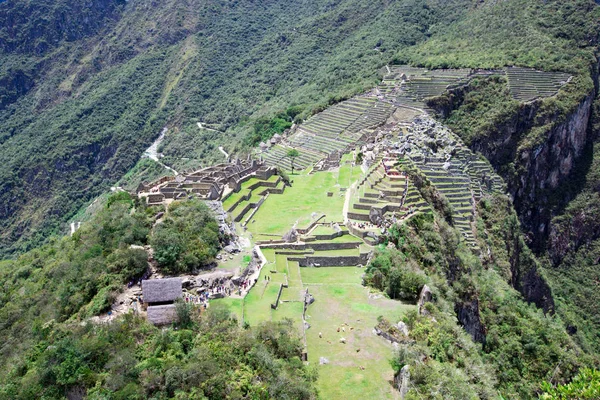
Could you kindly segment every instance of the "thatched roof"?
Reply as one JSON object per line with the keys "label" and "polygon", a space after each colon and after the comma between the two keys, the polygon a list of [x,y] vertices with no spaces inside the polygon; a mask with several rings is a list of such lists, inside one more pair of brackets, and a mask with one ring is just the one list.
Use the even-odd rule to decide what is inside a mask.
{"label": "thatched roof", "polygon": [[156,325],[163,325],[170,324],[178,320],[178,318],[176,310],[176,306],[173,304],[167,304],[169,305],[149,306],[147,310],[147,320]]}
{"label": "thatched roof", "polygon": [[181,278],[167,278],[163,279],[142,280],[143,301],[146,303],[157,303],[173,301],[180,297],[182,293],[182,282]]}

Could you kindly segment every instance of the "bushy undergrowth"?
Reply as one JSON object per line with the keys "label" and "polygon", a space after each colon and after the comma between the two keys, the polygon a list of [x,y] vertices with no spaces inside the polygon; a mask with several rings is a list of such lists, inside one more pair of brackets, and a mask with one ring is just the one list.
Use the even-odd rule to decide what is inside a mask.
{"label": "bushy undergrowth", "polygon": [[214,305],[200,316],[198,308],[190,307],[190,317],[176,329],[160,329],[131,314],[110,324],[97,326],[92,324],[71,326],[55,323],[47,323],[35,333],[36,347],[29,350],[23,358],[10,368],[0,381],[0,399],[26,399],[35,398],[58,399],[78,395],[93,399],[219,399],[266,398],[311,399],[317,397],[313,386],[317,372],[304,366],[300,359],[302,348],[290,321],[273,323],[268,322],[253,328],[242,329],[236,319],[231,319],[228,309]]}
{"label": "bushy undergrowth", "polygon": [[[580,368],[594,365],[599,361],[584,353],[566,331],[565,325],[559,317],[546,314],[532,304],[528,304],[512,285],[516,283],[511,275],[539,269],[531,252],[518,255],[523,245],[514,211],[502,205],[506,200],[501,196],[482,200],[496,204],[486,209],[499,221],[506,220],[508,224],[495,223],[491,225],[481,224],[482,235],[491,253],[480,259],[461,243],[459,234],[437,214],[418,214],[405,223],[390,230],[388,238],[396,249],[387,249],[379,252],[366,270],[365,283],[390,292],[390,285],[413,287],[412,273],[422,277],[419,286],[426,282],[433,292],[433,302],[426,305],[422,314],[411,313],[404,319],[409,327],[409,337],[417,343],[402,346],[394,362],[398,371],[404,365],[409,365],[411,373],[411,385],[408,398],[497,398],[499,392],[506,398],[535,398],[540,391],[542,382],[565,383],[574,377]],[[469,312],[469,318],[460,317],[458,311]],[[397,283],[391,279],[392,275],[398,277]],[[489,221],[491,216],[482,211]]]}
{"label": "bushy undergrowth", "polygon": [[[174,328],[158,329],[131,313],[108,324],[93,324],[88,318],[108,311],[125,283],[137,279],[147,271],[148,255],[141,245],[156,241],[156,257],[165,272],[201,266],[215,255],[219,245],[218,226],[210,211],[199,201],[174,202],[170,206],[162,222],[154,226],[156,210],[137,203],[124,191],[109,197],[102,209],[70,237],[66,237],[24,254],[15,260],[0,262],[0,368],[4,373],[0,378],[0,399],[60,398],[86,396],[91,399],[166,399],[281,398],[310,399],[315,397],[315,372],[304,366],[300,359],[302,347],[291,322],[268,323],[249,329],[241,328],[239,322],[231,319],[228,310],[214,305],[200,316],[201,309],[186,303],[177,304],[179,323]],[[180,245],[177,252],[171,255],[170,242]],[[170,240],[158,241],[156,235],[165,235]]]}
{"label": "bushy undergrowth", "polygon": [[154,257],[161,269],[168,274],[174,274],[193,271],[206,266],[213,262],[219,248],[219,227],[209,208],[200,199],[181,202],[175,202],[170,205],[164,219],[155,226],[149,241],[154,251]]}

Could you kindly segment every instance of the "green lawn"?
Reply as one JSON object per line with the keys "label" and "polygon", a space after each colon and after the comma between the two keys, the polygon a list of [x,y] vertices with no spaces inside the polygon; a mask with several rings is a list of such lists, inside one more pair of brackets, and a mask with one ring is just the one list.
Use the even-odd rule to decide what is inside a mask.
{"label": "green lawn", "polygon": [[353,167],[351,164],[352,158],[352,154],[347,154],[342,157],[338,177],[338,182],[341,187],[349,188],[353,182],[357,181],[360,177],[363,174],[359,165]]}
{"label": "green lawn", "polygon": [[[369,298],[369,290],[360,285],[322,284],[316,285],[306,284],[316,301],[307,309],[307,321],[312,327],[305,332],[310,364],[318,365],[319,371],[318,388],[322,397],[328,399],[392,399],[396,395],[390,383],[393,378],[393,371],[389,363],[393,355],[393,348],[391,344],[371,332],[377,323],[377,318],[380,314],[394,322],[399,320],[402,314],[412,307],[386,298]],[[340,278],[358,281],[358,277],[352,276],[351,269],[347,269]],[[343,268],[326,268],[312,269],[320,274],[330,270],[339,270]],[[319,357],[326,357],[329,361],[328,365],[319,365]],[[324,275],[316,278],[322,282],[333,279]],[[340,343],[342,337],[346,339],[346,344]],[[322,338],[318,337],[321,331]]]}
{"label": "green lawn", "polygon": [[223,200],[223,206],[224,210],[228,210],[234,204],[244,196],[251,192],[250,190],[246,189],[241,189],[240,191],[236,193],[232,193],[224,202]]}
{"label": "green lawn", "polygon": [[330,235],[335,233],[336,232],[333,228],[328,225],[318,225],[311,233],[311,235]]}
{"label": "green lawn", "polygon": [[263,321],[271,320],[271,304],[275,303],[279,289],[280,284],[278,283],[266,281],[262,278],[259,278],[259,280],[254,287],[248,294],[244,300],[244,321],[252,325],[256,325]]}
{"label": "green lawn", "polygon": [[[290,177],[294,182],[292,186],[287,188],[283,194],[270,196],[253,218],[256,222],[248,225],[248,229],[255,235],[266,234],[274,234],[283,235],[298,221],[298,227],[307,227],[312,221],[311,213],[327,214],[326,221],[341,221],[344,201],[344,197],[339,193],[339,187],[336,188],[338,172],[320,172],[312,175],[294,175]],[[327,197],[327,192],[334,192],[332,197]]]}
{"label": "green lawn", "polygon": [[228,258],[225,260],[219,260],[217,265],[219,269],[224,269],[232,271],[240,268],[244,268],[247,266],[251,256],[251,249],[245,249],[241,252],[233,255],[233,259],[229,259],[229,254],[224,256]]}
{"label": "green lawn", "polygon": [[231,313],[235,316],[237,320],[241,323],[242,319],[242,305],[243,299],[239,298],[225,297],[225,298],[209,300],[211,304],[223,304],[229,307]]}
{"label": "green lawn", "polygon": [[356,267],[331,267],[315,268],[305,267],[300,270],[302,281],[305,285],[314,284],[360,284],[362,279],[361,278],[364,272],[364,269]]}

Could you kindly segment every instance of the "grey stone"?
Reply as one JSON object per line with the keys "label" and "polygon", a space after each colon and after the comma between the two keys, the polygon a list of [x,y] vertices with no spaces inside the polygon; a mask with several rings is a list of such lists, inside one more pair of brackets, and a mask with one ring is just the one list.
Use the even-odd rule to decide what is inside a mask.
{"label": "grey stone", "polygon": [[403,322],[401,321],[397,323],[397,326],[400,331],[403,335],[408,336],[409,334],[408,326]]}
{"label": "grey stone", "polygon": [[380,209],[375,208],[371,208],[369,212],[369,218],[372,223],[376,225],[382,224],[383,220],[383,215]]}
{"label": "grey stone", "polygon": [[329,364],[329,360],[328,359],[324,357],[320,357],[319,359],[319,363],[320,365]]}
{"label": "grey stone", "polygon": [[400,399],[404,399],[408,391],[408,387],[410,380],[410,375],[409,366],[405,365],[394,377],[394,383],[395,387],[399,390],[400,394]]}
{"label": "grey stone", "polygon": [[296,242],[298,238],[298,233],[296,229],[294,228],[293,228],[285,234],[282,238],[285,241],[289,243],[294,242]]}
{"label": "grey stone", "polygon": [[427,315],[429,314],[425,309],[424,307],[425,303],[433,301],[432,300],[432,293],[430,288],[426,285],[424,285],[422,289],[419,297],[418,306],[418,310],[419,314],[423,315]]}

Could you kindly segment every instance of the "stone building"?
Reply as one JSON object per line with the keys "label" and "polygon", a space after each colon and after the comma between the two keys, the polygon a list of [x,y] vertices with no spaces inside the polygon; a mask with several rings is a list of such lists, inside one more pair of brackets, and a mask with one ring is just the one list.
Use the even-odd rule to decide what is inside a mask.
{"label": "stone building", "polygon": [[162,279],[142,280],[142,287],[143,305],[147,312],[147,317],[149,321],[156,325],[163,325],[172,323],[177,320],[175,301],[182,296],[182,282],[181,278],[166,278]]}

